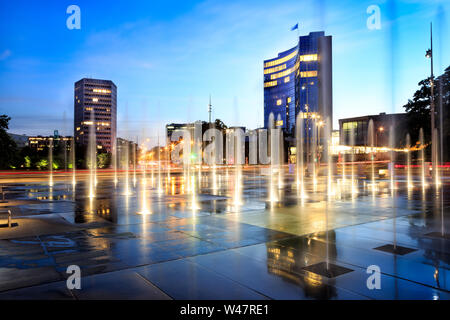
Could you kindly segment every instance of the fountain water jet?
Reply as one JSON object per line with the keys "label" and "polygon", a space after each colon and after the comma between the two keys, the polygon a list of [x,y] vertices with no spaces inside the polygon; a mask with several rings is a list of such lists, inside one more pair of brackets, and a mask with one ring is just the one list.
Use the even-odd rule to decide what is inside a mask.
{"label": "fountain water jet", "polygon": [[355,139],[354,126],[351,126],[350,132],[350,136],[351,156],[351,191],[352,195],[354,195],[358,194],[358,182],[355,178],[355,167],[354,169],[355,163]]}
{"label": "fountain water jet", "polygon": [[[328,224],[328,214],[329,216],[328,207],[331,195],[333,194],[332,189],[331,179],[332,175],[331,166],[332,165],[330,152],[329,148],[330,144],[328,132],[325,138],[327,142],[327,149],[328,147],[327,156],[328,170],[328,174],[327,195],[329,197],[325,199],[325,218],[326,248],[326,269],[329,270],[329,245]],[[327,119],[327,123],[331,120]],[[327,124],[328,127],[331,124]]]}
{"label": "fountain water jet", "polygon": [[411,145],[409,132],[406,136],[406,144],[407,162],[407,187],[408,189],[412,189],[414,187],[412,179],[411,166]]}
{"label": "fountain water jet", "polygon": [[296,181],[297,185],[297,195],[300,199],[304,199],[306,197],[304,185],[304,147],[303,149],[304,143],[304,123],[303,114],[301,111],[297,117],[296,130],[296,148],[297,158],[296,162],[297,162],[296,171],[297,177]]}
{"label": "fountain water jet", "polygon": [[345,188],[346,178],[346,162],[345,164],[346,160],[346,154],[344,151],[342,154],[342,183]]}
{"label": "fountain water jet", "polygon": [[200,208],[198,205],[197,199],[197,195],[195,179],[195,174],[193,174],[190,176],[191,190],[191,209],[194,214]]}
{"label": "fountain water jet", "polygon": [[[152,160],[151,166],[151,186],[154,187],[154,167],[153,162]],[[151,159],[153,160],[154,159],[153,155],[153,151],[151,154]]]}
{"label": "fountain water jet", "polygon": [[129,150],[129,141],[127,141],[125,142],[124,151],[124,162],[125,176],[124,195],[127,196],[131,195],[129,180]]}
{"label": "fountain water jet", "polygon": [[[278,150],[278,156],[277,154],[278,162],[278,166],[277,164],[278,172],[278,189],[282,189],[283,188],[284,180],[284,173],[283,169],[284,159],[284,146],[283,131],[281,130],[280,129],[277,143],[279,147],[277,148]],[[281,115],[278,115],[277,120],[277,122],[281,121]]]}
{"label": "fountain water jet", "polygon": [[420,152],[421,160],[421,173],[422,187],[424,191],[426,187],[427,186],[425,172],[425,154],[424,137],[423,128],[420,128],[419,134],[419,138],[421,150]]}
{"label": "fountain water jet", "polygon": [[70,143],[70,155],[72,167],[72,184],[74,188],[76,184],[76,165],[75,150],[75,146],[74,139],[72,139]]}
{"label": "fountain water jet", "polygon": [[171,181],[171,170],[170,166],[171,162],[170,157],[170,148],[168,143],[166,146],[167,151],[166,156],[167,154],[167,183],[169,184]]}
{"label": "fountain water jet", "polygon": [[89,195],[88,193],[89,198],[95,198],[96,174],[96,162],[97,156],[96,151],[97,153],[96,138],[96,127],[95,123],[94,112],[92,108],[90,116],[91,120],[91,125],[89,126],[88,149],[88,154],[89,176]]}
{"label": "fountain water jet", "polygon": [[161,161],[160,154],[161,156],[161,151],[159,143],[159,133],[158,135],[158,140],[157,138],[158,144],[157,150],[158,154],[158,194],[160,195],[163,193],[161,177]]}
{"label": "fountain water jet", "polygon": [[274,165],[276,164],[277,158],[276,148],[277,138],[276,131],[274,127],[274,116],[272,112],[269,116],[268,123],[270,138],[269,137],[270,149],[270,175],[269,177],[270,183],[269,200],[272,206],[273,206],[274,203],[278,201],[278,198],[275,191],[274,176]]}
{"label": "fountain water jet", "polygon": [[[436,188],[440,186],[441,182],[440,177],[439,162],[438,164],[439,154],[439,148],[437,147],[434,148],[435,152],[434,163],[433,162],[434,176],[435,184]],[[433,134],[433,142],[431,142],[437,146],[438,136],[438,130],[439,129],[435,128]]]}
{"label": "fountain water jet", "polygon": [[49,149],[48,155],[49,171],[49,185],[51,188],[54,184],[53,179],[53,138],[50,138]]}
{"label": "fountain water jet", "polygon": [[327,192],[328,198],[329,198],[335,195],[335,193],[333,189],[333,165],[331,153],[331,128],[332,124],[330,123],[331,121],[329,117],[327,117],[325,124],[324,136],[323,140],[325,144],[323,149],[326,156],[327,164]]}
{"label": "fountain water jet", "polygon": [[312,133],[311,150],[311,165],[312,169],[313,187],[314,192],[318,191],[317,190],[317,167],[316,169],[317,161],[317,134],[316,121],[312,121],[311,124]]}
{"label": "fountain water jet", "polygon": [[396,195],[395,188],[396,190],[395,183],[395,144],[394,140],[395,136],[394,134],[393,125],[391,125],[389,129],[389,143],[391,151],[390,157],[390,161],[391,169],[390,167],[391,183],[391,194],[392,198],[393,218],[393,245],[395,251],[396,249],[397,244],[396,237]]}
{"label": "fountain water jet", "polygon": [[112,151],[112,155],[113,159],[112,158],[113,164],[114,174],[114,178],[113,183],[114,181],[114,186],[116,187],[118,183],[118,176],[117,169],[118,163],[117,146],[117,141],[113,141]]}
{"label": "fountain water jet", "polygon": [[370,158],[371,156],[371,188],[373,197],[375,197],[376,188],[375,177],[375,168],[374,164],[375,152],[375,138],[375,130],[373,122],[373,119],[370,119],[368,126],[369,141],[371,149]]}
{"label": "fountain water jet", "polygon": [[144,169],[142,179],[141,190],[142,188],[141,197],[141,208],[139,212],[137,212],[144,215],[151,214],[151,210],[150,212],[149,208],[146,190],[147,189],[147,185],[146,170],[146,165],[144,162]]}
{"label": "fountain water jet", "polygon": [[[396,188],[395,185],[395,145],[394,141],[395,135],[394,136],[393,126],[391,125],[389,129],[389,136],[390,156],[390,183],[391,191],[393,191]],[[392,196],[393,196],[393,192],[392,192]]]}
{"label": "fountain water jet", "polygon": [[242,199],[242,169],[241,167],[244,161],[243,160],[244,156],[241,143],[242,143],[244,138],[238,130],[238,134],[233,136],[232,139],[235,139],[235,153],[234,157],[235,161],[235,180],[233,202],[236,211],[239,211],[240,206],[243,204]]}
{"label": "fountain water jet", "polygon": [[133,183],[135,188],[137,180],[136,175],[136,148],[137,146],[133,144]]}
{"label": "fountain water jet", "polygon": [[198,163],[198,187],[201,188],[202,178],[202,163],[200,163],[202,162]]}

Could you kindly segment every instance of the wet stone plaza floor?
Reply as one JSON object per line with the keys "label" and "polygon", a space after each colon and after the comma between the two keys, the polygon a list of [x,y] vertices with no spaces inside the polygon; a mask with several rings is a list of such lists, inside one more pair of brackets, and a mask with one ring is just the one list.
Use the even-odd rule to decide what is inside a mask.
{"label": "wet stone plaza floor", "polygon": [[[145,180],[140,172],[135,181],[132,172],[127,180],[122,173],[116,185],[110,175],[99,175],[94,197],[89,197],[89,178],[80,176],[76,186],[72,185],[70,176],[55,176],[54,183],[50,188],[47,178],[39,177],[29,181],[0,181],[7,201],[0,203],[0,211],[12,210],[12,228],[7,227],[5,213],[0,214],[0,299],[450,299],[450,239],[440,233],[449,230],[450,181],[444,180],[442,189],[436,191],[432,185],[423,190],[420,184],[408,189],[403,176],[396,177],[395,190],[390,190],[389,180],[377,180],[377,189],[371,189],[368,180],[357,180],[357,193],[347,193],[345,184],[334,179],[335,192],[329,196],[322,190],[328,183],[320,179],[314,187],[306,177],[305,197],[299,197],[293,175],[287,174],[274,185],[272,176],[261,169],[244,169],[238,176],[233,170],[219,170],[214,175],[207,171],[192,176],[189,184],[181,173],[147,176]],[[70,264],[81,267],[81,289],[67,289],[67,268]],[[369,289],[367,267],[377,265],[381,272],[381,289]]]}

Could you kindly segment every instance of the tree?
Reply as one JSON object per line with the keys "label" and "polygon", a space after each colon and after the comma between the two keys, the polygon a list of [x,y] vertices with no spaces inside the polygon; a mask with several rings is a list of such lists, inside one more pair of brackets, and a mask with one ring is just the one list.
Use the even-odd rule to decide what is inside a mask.
{"label": "tree", "polygon": [[[413,143],[419,140],[419,132],[422,127],[424,134],[424,143],[430,145],[431,141],[431,122],[430,99],[431,93],[430,78],[428,78],[418,82],[419,88],[414,94],[413,98],[408,100],[408,103],[403,106],[403,107],[407,113],[407,130],[410,134],[412,143]],[[436,128],[439,129],[440,123],[439,119],[440,105],[442,102],[443,116],[444,162],[450,158],[449,152],[450,148],[447,147],[450,142],[450,132],[449,128],[450,122],[449,116],[450,100],[449,94],[450,90],[450,67],[446,67],[445,73],[435,79],[434,86],[434,95],[436,118]],[[428,147],[427,152],[429,157],[432,148]]]}
{"label": "tree", "polygon": [[218,119],[216,119],[215,122],[215,128],[222,131],[226,129],[227,129],[227,127],[223,122],[222,120]]}
{"label": "tree", "polygon": [[425,144],[431,143],[431,124],[430,99],[431,91],[429,79],[424,79],[418,83],[420,88],[415,92],[413,98],[408,100],[408,103],[403,106],[407,114],[407,131],[410,135],[413,142],[418,141],[419,137],[419,132],[422,127],[424,134],[424,140]]}
{"label": "tree", "polygon": [[8,169],[13,168],[17,165],[18,161],[17,147],[15,142],[11,138],[8,134],[6,130],[10,129],[9,128],[9,121],[12,119],[6,115],[0,115],[0,169]]}
{"label": "tree", "polygon": [[24,167],[28,169],[31,168],[31,160],[30,156],[25,156],[24,159]]}
{"label": "tree", "polygon": [[38,168],[40,170],[47,169],[48,171],[49,167],[49,163],[47,159],[44,158],[35,163],[36,168]]}
{"label": "tree", "polygon": [[24,146],[21,150],[20,149],[19,156],[25,168],[28,169],[35,168],[35,164],[40,161],[38,160],[40,159],[38,154],[28,146]]}
{"label": "tree", "polygon": [[442,102],[443,118],[442,120],[443,124],[443,161],[450,161],[450,97],[450,66],[445,69],[444,73],[436,79],[436,95],[437,97],[436,102],[436,106],[438,114],[437,121],[439,127],[440,124],[440,105]]}
{"label": "tree", "polygon": [[109,166],[111,162],[111,154],[109,153],[99,153],[97,156],[97,167],[101,169],[109,167]]}

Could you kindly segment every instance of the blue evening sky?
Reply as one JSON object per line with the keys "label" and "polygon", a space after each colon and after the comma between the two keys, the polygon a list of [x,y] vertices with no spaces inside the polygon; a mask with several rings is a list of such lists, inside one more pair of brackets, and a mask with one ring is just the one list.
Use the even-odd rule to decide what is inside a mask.
{"label": "blue evening sky", "polygon": [[[73,134],[73,83],[83,77],[112,79],[118,87],[118,123],[119,137],[152,137],[162,133],[165,123],[207,120],[208,98],[212,95],[213,117],[222,119],[227,125],[241,125],[252,129],[263,125],[263,61],[295,45],[298,32],[289,29],[298,22],[300,35],[322,30],[333,37],[333,82],[334,128],[338,129],[337,120],[341,118],[384,112],[403,112],[402,107],[417,89],[417,83],[429,75],[429,61],[423,56],[429,45],[429,22],[433,22],[434,34],[435,70],[437,74],[450,64],[450,1],[387,1],[372,0],[312,1],[268,1],[262,0],[228,1],[88,1],[80,0],[62,1],[0,1],[0,114],[7,114],[12,117],[10,133],[51,135],[56,128],[63,134]],[[67,30],[66,25],[66,7],[76,3],[81,9],[81,30]],[[369,30],[366,25],[368,6],[373,4],[381,7],[381,30]]]}

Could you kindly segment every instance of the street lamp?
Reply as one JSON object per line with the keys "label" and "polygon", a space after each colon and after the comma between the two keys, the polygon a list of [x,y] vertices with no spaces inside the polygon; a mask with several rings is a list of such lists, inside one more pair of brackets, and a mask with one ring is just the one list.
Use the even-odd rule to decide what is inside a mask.
{"label": "street lamp", "polygon": [[383,134],[384,128],[385,127],[380,126],[378,129],[378,131],[377,133],[375,139],[376,137],[375,146],[378,147],[378,132],[381,134],[382,132]]}
{"label": "street lamp", "polygon": [[434,86],[433,63],[433,52],[432,29],[432,23],[430,23],[430,49],[427,50],[425,56],[426,58],[430,58],[430,73],[431,71],[430,80],[430,87],[431,91],[430,95],[430,102],[431,124],[431,128],[432,148],[432,158],[433,172],[433,176],[436,172],[436,150],[435,127],[435,113],[434,90]]}

